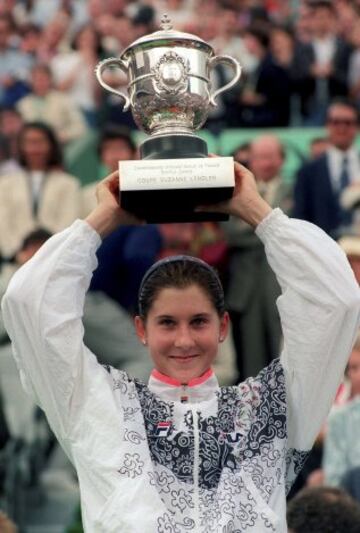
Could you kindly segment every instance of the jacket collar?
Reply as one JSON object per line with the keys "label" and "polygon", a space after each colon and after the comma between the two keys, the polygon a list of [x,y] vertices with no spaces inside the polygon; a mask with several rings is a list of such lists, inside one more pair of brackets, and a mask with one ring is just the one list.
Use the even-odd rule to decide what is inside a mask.
{"label": "jacket collar", "polygon": [[211,399],[219,388],[219,385],[214,372],[211,368],[201,376],[193,379],[187,384],[183,385],[178,380],[169,377],[154,369],[150,375],[149,384],[149,389],[155,394],[163,400],[184,403],[197,403]]}

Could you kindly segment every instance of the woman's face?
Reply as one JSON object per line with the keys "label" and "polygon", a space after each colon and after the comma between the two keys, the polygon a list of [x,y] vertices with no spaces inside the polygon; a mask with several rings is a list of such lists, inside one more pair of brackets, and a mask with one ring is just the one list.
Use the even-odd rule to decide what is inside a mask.
{"label": "woman's face", "polygon": [[135,324],[139,338],[147,344],[156,369],[162,373],[183,383],[187,383],[192,379],[200,376],[209,369],[217,354],[219,342],[225,339],[227,333],[229,320],[227,312],[220,318],[208,296],[199,286],[194,284],[184,288],[164,288],[158,294],[149,311],[145,324],[140,317],[136,317]]}
{"label": "woman's face", "polygon": [[76,39],[76,44],[78,49],[90,49],[92,50],[96,48],[97,44],[97,39],[94,31],[91,27],[87,27],[82,30],[79,33]]}
{"label": "woman's face", "polygon": [[37,168],[42,169],[46,167],[51,147],[48,139],[44,132],[40,130],[33,128],[29,128],[24,132],[22,140],[22,151],[24,155],[27,165],[33,168]]}

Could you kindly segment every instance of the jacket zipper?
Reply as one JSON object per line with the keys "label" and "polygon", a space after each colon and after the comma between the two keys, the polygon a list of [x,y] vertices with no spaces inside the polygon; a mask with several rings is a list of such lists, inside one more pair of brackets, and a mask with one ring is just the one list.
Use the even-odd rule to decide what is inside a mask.
{"label": "jacket zipper", "polygon": [[194,488],[194,515],[195,527],[194,531],[196,532],[200,531],[199,529],[200,523],[199,516],[200,512],[199,495],[199,437],[198,412],[194,409],[192,409],[193,418],[194,434],[194,468],[193,472]]}

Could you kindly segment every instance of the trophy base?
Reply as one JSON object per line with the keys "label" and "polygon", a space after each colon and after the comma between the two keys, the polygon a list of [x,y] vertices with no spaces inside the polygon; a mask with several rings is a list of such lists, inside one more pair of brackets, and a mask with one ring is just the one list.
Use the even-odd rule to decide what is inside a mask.
{"label": "trophy base", "polygon": [[159,135],[146,140],[142,143],[139,149],[140,153],[140,158],[146,160],[195,158],[208,156],[207,144],[204,140],[194,135],[178,134],[176,135]]}
{"label": "trophy base", "polygon": [[148,223],[200,222],[205,221],[225,221],[229,219],[228,214],[213,212],[196,212],[195,208],[200,205],[211,205],[231,198],[234,186],[233,158],[208,158],[207,143],[195,135],[178,134],[174,135],[155,136],[143,142],[140,148],[141,161],[120,162],[121,190],[121,206]]}

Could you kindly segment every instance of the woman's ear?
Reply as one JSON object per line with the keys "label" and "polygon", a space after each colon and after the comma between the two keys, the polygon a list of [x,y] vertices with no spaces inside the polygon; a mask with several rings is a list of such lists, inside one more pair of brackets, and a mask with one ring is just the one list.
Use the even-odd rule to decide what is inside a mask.
{"label": "woman's ear", "polygon": [[134,319],[135,330],[138,337],[142,344],[146,345],[146,338],[145,325],[143,320],[138,314]]}
{"label": "woman's ear", "polygon": [[219,341],[219,342],[223,342],[226,338],[228,334],[230,318],[228,312],[225,312],[223,316],[221,317],[220,322]]}

